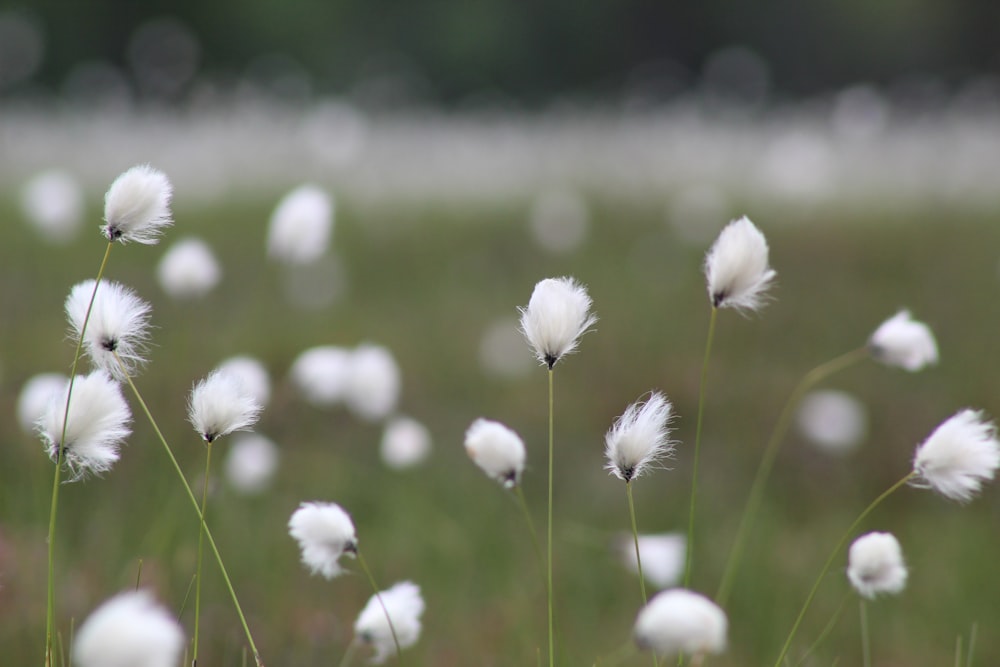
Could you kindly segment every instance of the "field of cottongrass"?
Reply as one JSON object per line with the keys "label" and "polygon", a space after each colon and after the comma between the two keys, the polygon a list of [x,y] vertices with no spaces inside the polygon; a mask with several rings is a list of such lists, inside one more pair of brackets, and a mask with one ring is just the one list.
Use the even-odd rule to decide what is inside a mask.
{"label": "field of cottongrass", "polygon": [[[843,531],[869,502],[910,470],[915,445],[963,406],[1000,413],[995,370],[1000,229],[993,210],[926,206],[916,215],[859,214],[854,207],[777,208],[762,215],[734,204],[716,220],[680,231],[663,219],[670,202],[616,199],[581,191],[551,208],[571,222],[541,224],[558,238],[582,229],[577,246],[558,250],[539,243],[530,221],[540,206],[526,198],[474,205],[427,204],[398,211],[355,206],[338,197],[331,249],[308,268],[290,268],[266,257],[267,222],[282,192],[190,203],[178,187],[172,226],[159,245],[114,247],[105,277],[128,285],[153,306],[149,363],[135,379],[193,487],[200,490],[205,447],[186,420],[190,388],[226,358],[249,354],[271,374],[271,397],[254,430],[276,442],[279,465],[265,489],[242,493],[225,474],[225,458],[236,437],[217,442],[207,517],[263,659],[268,665],[338,664],[352,639],[354,620],[373,591],[355,561],[341,560],[350,574],[329,581],[308,574],[286,524],[301,501],[333,501],[350,511],[368,564],[382,589],[402,579],[419,583],[427,606],[421,639],[403,654],[404,665],[543,665],[547,648],[545,587],[516,498],[473,466],[462,447],[465,430],[478,416],[499,420],[518,431],[528,447],[523,487],[537,526],[544,528],[548,404],[546,374],[517,332],[517,312],[543,277],[572,275],[588,287],[599,322],[555,373],[555,597],[558,665],[649,664],[647,654],[620,658],[642,603],[635,575],[622,565],[618,545],[630,532],[623,485],[604,470],[604,434],[627,405],[654,388],[673,401],[676,457],[633,485],[640,533],[686,531],[700,374],[710,310],[702,272],[705,251],[728,220],[747,213],[767,236],[777,283],[767,307],[746,317],[720,310],[708,373],[691,587],[711,597],[717,588],[761,452],[787,398],[807,369],[864,344],[876,327],[903,306],[932,327],[940,346],[941,363],[914,374],[865,360],[822,383],[853,395],[865,415],[856,448],[837,452],[817,448],[794,426],[785,441],[728,604],[729,648],[712,665],[772,665],[817,572]],[[17,400],[24,382],[40,372],[67,372],[73,355],[62,304],[72,286],[95,275],[103,253],[99,191],[89,192],[83,233],[67,244],[49,244],[26,224],[14,196],[0,201],[3,325],[0,334],[0,651],[12,665],[41,663],[46,611],[46,541],[53,467],[37,437],[18,427]],[[176,612],[189,638],[199,524],[155,435],[127,393],[135,417],[134,432],[110,472],[62,486],[55,546],[56,628],[63,643],[97,604],[138,583]],[[1000,663],[998,494],[990,487],[965,507],[929,491],[904,487],[877,509],[858,531],[891,531],[899,540],[911,574],[904,592],[867,604],[873,665],[963,665],[973,638],[972,665]],[[393,412],[424,424],[433,442],[427,458],[405,468],[387,466],[380,451],[386,420],[364,418],[342,405],[320,408],[306,401],[289,376],[300,353],[321,344],[352,348],[367,343],[386,346],[399,366],[401,386]],[[862,664],[857,596],[850,592],[842,553],[819,590],[788,655],[791,665],[830,627],[803,665]],[[200,664],[251,665],[241,627],[213,562],[205,562]],[[189,235],[205,240],[220,264],[220,284],[199,298],[173,300],[157,281],[157,265],[169,245]]]}

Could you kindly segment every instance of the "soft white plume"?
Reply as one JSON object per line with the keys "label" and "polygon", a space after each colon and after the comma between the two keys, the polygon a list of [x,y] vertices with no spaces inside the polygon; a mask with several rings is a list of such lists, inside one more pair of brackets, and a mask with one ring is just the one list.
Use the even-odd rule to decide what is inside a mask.
{"label": "soft white plume", "polygon": [[304,351],[294,361],[290,370],[290,377],[293,384],[308,402],[318,407],[329,407],[343,400],[347,390],[351,369],[351,350],[335,346],[319,346]]}
{"label": "soft white plume", "polygon": [[221,277],[221,268],[208,244],[198,238],[186,238],[178,241],[171,246],[162,257],[157,267],[157,278],[162,289],[170,296],[176,299],[198,298],[205,295],[217,285]]}
{"label": "soft white plume", "polygon": [[250,495],[260,493],[267,489],[278,467],[279,455],[277,446],[267,437],[254,433],[237,435],[229,449],[225,463],[225,475],[229,484],[239,492]]}
{"label": "soft white plume", "polygon": [[669,440],[668,422],[671,416],[671,404],[661,392],[652,392],[646,401],[631,404],[617,420],[605,436],[607,464],[606,469],[623,481],[628,482],[642,475],[645,470],[673,453],[673,444]]}
{"label": "soft white plume", "polygon": [[189,420],[197,432],[207,443],[211,443],[218,438],[238,430],[248,430],[257,420],[261,411],[261,407],[250,392],[246,389],[236,374],[222,370],[216,369],[194,386],[190,395],[188,408]]}
{"label": "soft white plume", "polygon": [[271,380],[268,370],[261,361],[249,356],[234,356],[223,361],[217,368],[222,371],[232,374],[239,378],[245,390],[253,396],[255,401],[262,407],[266,407],[270,400],[271,394]]}
{"label": "soft white plume", "polygon": [[938,426],[923,443],[918,446],[915,453],[913,471],[917,474],[915,485],[932,488],[943,495],[959,502],[968,502],[979,492],[984,482],[993,479],[1000,462],[1000,443],[997,439],[996,427],[982,412],[965,408]]}
{"label": "soft white plume", "polygon": [[302,562],[315,574],[320,574],[329,580],[336,577],[343,571],[338,561],[343,554],[353,558],[357,551],[357,539],[353,522],[347,512],[336,503],[305,502],[292,514],[288,525],[290,534],[300,545]]}
{"label": "soft white plume", "polygon": [[[639,535],[638,541],[644,579],[660,590],[677,584],[684,572],[686,559],[686,537],[679,533]],[[622,561],[628,569],[638,575],[638,563],[636,557],[634,539],[631,533],[623,533],[616,539],[615,547]]]}
{"label": "soft white plume", "polygon": [[344,400],[349,410],[362,419],[369,421],[378,421],[387,417],[395,410],[400,390],[401,381],[399,368],[391,352],[386,347],[370,344],[361,344],[351,353]]}
{"label": "soft white plume", "polygon": [[179,666],[184,643],[184,634],[174,615],[155,601],[152,595],[145,591],[121,593],[105,602],[88,616],[75,634],[72,650],[72,662],[78,667],[175,667]]}
{"label": "soft white plume", "polygon": [[724,228],[707,254],[704,265],[709,296],[714,308],[728,307],[743,311],[755,310],[763,305],[765,294],[776,274],[768,265],[769,248],[765,237],[746,216],[731,222]]}
{"label": "soft white plume", "polygon": [[891,533],[873,532],[857,538],[852,544],[849,550],[847,575],[852,585],[861,596],[871,599],[882,593],[895,594],[902,591],[907,581],[908,572],[904,562],[900,545],[896,538]]}
{"label": "soft white plume", "polygon": [[403,581],[396,584],[389,589],[372,596],[357,618],[354,629],[356,637],[374,648],[375,654],[372,659],[373,664],[380,664],[397,652],[392,632],[394,630],[400,649],[409,648],[418,641],[421,630],[421,619],[425,606],[419,586],[409,581]]}
{"label": "soft white plume", "polygon": [[[95,281],[91,279],[75,285],[66,299],[65,308],[72,334],[76,340],[83,334],[84,351],[97,367],[103,369],[117,379],[123,380],[128,376],[134,376],[145,363],[144,353],[149,337],[149,320],[151,307],[129,288],[116,282],[101,281],[94,295]],[[93,302],[89,320],[82,331],[92,296]]]}
{"label": "soft white plume", "polygon": [[20,426],[27,433],[35,433],[39,419],[45,412],[53,397],[63,394],[67,385],[68,379],[65,375],[58,373],[37,374],[24,383],[19,394],[17,405],[17,413]]}
{"label": "soft white plume", "polygon": [[144,244],[156,244],[164,228],[172,223],[170,204],[172,193],[172,186],[166,175],[148,165],[138,165],[128,170],[116,178],[105,195],[105,225],[101,228],[104,235],[109,241],[133,241]]}
{"label": "soft white plume", "polygon": [[380,445],[380,455],[384,463],[391,468],[402,469],[414,466],[423,462],[429,454],[431,449],[431,437],[427,427],[411,417],[399,416],[391,419],[386,425]]}
{"label": "soft white plume", "polygon": [[634,629],[634,638],[639,647],[667,657],[682,653],[695,656],[711,653],[720,653],[725,649],[728,626],[726,613],[713,602],[704,596],[685,589],[670,589],[659,593],[650,599],[648,604],[639,612]]}
{"label": "soft white plume", "polygon": [[84,195],[79,183],[71,174],[58,170],[48,170],[35,175],[24,187],[21,194],[21,204],[23,212],[28,221],[36,228],[44,239],[57,243],[64,243],[73,239],[77,234],[83,219],[84,209]]}
{"label": "soft white plume", "polygon": [[523,334],[534,350],[537,358],[550,369],[563,357],[576,349],[579,337],[583,334],[597,321],[597,317],[590,313],[592,302],[585,287],[570,277],[544,279],[537,283],[526,308],[521,308],[520,328]]}
{"label": "soft white plume", "polygon": [[524,443],[518,434],[504,425],[495,421],[480,418],[475,420],[466,432],[464,444],[467,454],[488,476],[500,482],[507,488],[512,488],[518,484],[524,468],[526,455]]}
{"label": "soft white plume", "polygon": [[931,330],[926,324],[912,319],[909,310],[902,310],[881,324],[868,340],[868,348],[873,358],[884,364],[899,367],[912,372],[918,371],[929,365],[937,364],[938,358],[938,349],[936,340]]}
{"label": "soft white plume", "polygon": [[852,394],[837,390],[819,390],[808,393],[802,400],[796,416],[799,428],[806,438],[818,448],[835,455],[845,454],[855,449],[867,435],[868,421],[865,406]]}
{"label": "soft white plume", "polygon": [[334,207],[333,201],[327,193],[314,185],[304,185],[287,194],[279,203],[271,217],[267,240],[268,254],[271,258],[293,265],[312,263],[321,257],[326,251],[332,231]]}

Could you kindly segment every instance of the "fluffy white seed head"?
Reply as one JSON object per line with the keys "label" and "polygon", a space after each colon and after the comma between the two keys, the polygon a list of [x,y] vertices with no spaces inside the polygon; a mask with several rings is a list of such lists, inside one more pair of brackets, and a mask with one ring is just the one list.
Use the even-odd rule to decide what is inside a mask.
{"label": "fluffy white seed head", "polygon": [[347,512],[335,503],[305,502],[292,514],[288,525],[290,534],[300,545],[302,562],[314,574],[320,574],[329,580],[337,576],[343,571],[338,562],[340,557],[345,554],[353,558],[357,551],[357,539],[353,522]]}
{"label": "fluffy white seed head", "polygon": [[524,443],[518,434],[504,425],[495,421],[480,418],[475,420],[466,432],[464,444],[467,453],[474,463],[478,466],[490,477],[501,483],[507,488],[512,488],[519,483],[525,465],[526,453]]}
{"label": "fluffy white seed head", "polygon": [[576,349],[579,337],[583,334],[597,321],[597,317],[590,313],[592,302],[585,287],[570,277],[544,279],[537,283],[526,308],[521,308],[520,329],[533,349],[538,360],[550,369],[563,357]]}
{"label": "fluffy white seed head", "polygon": [[768,265],[769,248],[765,237],[746,216],[731,222],[724,228],[707,254],[704,266],[710,300],[715,308],[734,308],[741,311],[755,311],[762,306],[768,289],[776,274]]}
{"label": "fluffy white seed head", "polygon": [[379,421],[390,415],[395,409],[400,391],[401,380],[399,367],[390,351],[386,347],[370,344],[361,344],[351,353],[344,399],[349,410],[361,419],[369,421]]}
{"label": "fluffy white seed head", "polygon": [[407,417],[395,417],[388,422],[384,431],[380,447],[380,454],[383,462],[388,466],[395,469],[404,469],[420,464],[427,458],[431,449],[431,438],[430,433],[424,425],[414,419]]}
{"label": "fluffy white seed head", "polygon": [[655,465],[662,459],[671,455],[673,451],[673,445],[669,440],[668,424],[671,414],[671,404],[664,395],[654,391],[646,401],[633,403],[626,410],[615,422],[605,436],[607,464],[606,469],[623,481],[628,482],[641,475],[651,466]]}
{"label": "fluffy white seed head", "polygon": [[867,434],[868,428],[868,420],[865,406],[852,394],[837,390],[819,390],[808,393],[802,400],[797,415],[797,421],[800,430],[813,445],[829,454],[844,455],[858,447]]}
{"label": "fluffy white seed head", "polygon": [[253,432],[235,437],[225,462],[225,473],[228,484],[241,493],[249,495],[259,494],[267,489],[277,469],[279,461],[279,452],[277,446],[267,437]]}
{"label": "fluffy white seed head", "polygon": [[[676,585],[680,580],[684,572],[686,557],[686,537],[679,533],[666,533],[668,534],[639,535],[638,539],[643,575],[647,582],[660,589]],[[638,574],[638,563],[636,557],[634,540],[631,533],[623,533],[615,540],[615,548],[623,564],[634,573]]]}
{"label": "fluffy white seed head", "polygon": [[279,203],[271,217],[267,239],[268,255],[275,260],[294,265],[309,264],[317,260],[326,252],[333,226],[334,203],[327,193],[313,185],[304,185],[287,194]]}
{"label": "fluffy white seed head", "polygon": [[188,409],[189,419],[196,431],[207,443],[211,443],[218,438],[238,430],[247,430],[256,422],[261,411],[261,407],[236,374],[223,370],[216,369],[194,386],[190,395]]}
{"label": "fluffy white seed head", "polygon": [[884,364],[899,367],[912,372],[918,371],[929,365],[937,364],[938,358],[938,349],[936,340],[931,330],[926,324],[912,319],[909,310],[902,310],[881,324],[868,340],[868,348],[873,358]]}
{"label": "fluffy white seed head", "polygon": [[175,667],[179,665],[184,644],[184,634],[173,614],[158,604],[148,592],[140,590],[121,594],[108,600],[90,614],[77,631],[73,642],[72,653],[73,664],[79,667]]}
{"label": "fluffy white seed head", "polygon": [[290,369],[290,377],[293,384],[308,402],[318,407],[330,407],[343,400],[346,394],[351,368],[351,350],[334,346],[319,346],[304,351],[295,360]]}
{"label": "fluffy white seed head", "polygon": [[863,597],[872,599],[881,594],[897,594],[903,590],[907,580],[908,572],[904,562],[900,545],[896,538],[891,533],[873,532],[857,538],[852,544],[849,550],[847,575],[853,587]]}
{"label": "fluffy white seed head", "polygon": [[68,173],[58,170],[48,170],[35,175],[24,187],[21,194],[22,210],[26,218],[36,229],[44,239],[57,243],[64,243],[73,239],[77,234],[83,219],[84,207],[84,198],[82,188],[76,179]]}
{"label": "fluffy white seed head", "polygon": [[198,298],[205,295],[217,285],[221,277],[221,268],[208,244],[198,238],[187,238],[178,241],[171,246],[162,257],[157,267],[157,276],[159,284],[168,295],[176,299]]}
{"label": "fluffy white seed head", "polygon": [[964,503],[970,501],[979,491],[985,481],[992,480],[1000,463],[1000,443],[997,439],[996,427],[982,412],[965,408],[938,426],[916,450],[913,471],[917,474],[915,485],[931,488],[948,498]]}
{"label": "fluffy white seed head", "polygon": [[36,375],[25,382],[20,391],[17,404],[17,412],[19,424],[25,433],[34,433],[39,419],[45,412],[53,397],[63,394],[66,388],[68,379],[65,375],[58,373],[46,373]]}
{"label": "fluffy white seed head", "polygon": [[271,382],[269,372],[262,362],[250,356],[233,356],[219,364],[218,369],[225,372],[230,373],[238,377],[245,390],[252,395],[257,403],[262,407],[266,407],[270,400],[271,394]]}
{"label": "fluffy white seed head", "polygon": [[105,225],[101,228],[104,235],[109,241],[134,242],[145,244],[156,244],[164,228],[172,223],[170,204],[172,193],[172,186],[166,175],[148,165],[138,165],[128,170],[115,179],[105,196]]}
{"label": "fluffy white seed head", "polygon": [[[65,309],[73,337],[77,339],[83,334],[84,351],[96,366],[104,370],[117,379],[124,380],[126,376],[134,376],[146,362],[144,355],[149,336],[150,305],[139,297],[130,288],[115,282],[102,281],[94,295],[95,280],[86,280],[74,286],[65,302]],[[94,294],[90,317],[83,332],[87,310]]]}
{"label": "fluffy white seed head", "polygon": [[671,656],[682,653],[694,656],[712,653],[721,653],[726,647],[728,621],[724,611],[708,598],[685,589],[670,589],[659,593],[650,599],[648,604],[639,612],[634,629],[634,638],[639,647],[663,656]]}
{"label": "fluffy white seed head", "polygon": [[426,607],[418,585],[408,581],[397,583],[389,589],[372,596],[357,618],[354,628],[356,637],[373,647],[375,652],[371,662],[379,665],[397,652],[392,632],[393,628],[401,650],[412,646],[418,641],[421,630],[421,617]]}

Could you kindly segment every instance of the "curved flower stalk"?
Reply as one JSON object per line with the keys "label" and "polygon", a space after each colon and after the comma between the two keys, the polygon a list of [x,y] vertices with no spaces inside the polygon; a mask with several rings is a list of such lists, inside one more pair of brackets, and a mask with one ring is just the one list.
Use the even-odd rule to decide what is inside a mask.
{"label": "curved flower stalk", "polygon": [[692,656],[692,665],[699,665],[707,654],[716,654],[725,651],[727,640],[728,622],[725,612],[708,598],[686,589],[671,589],[657,594],[642,608],[636,620],[633,633],[636,644],[642,649],[649,650],[662,657],[667,657],[683,654]]}
{"label": "curved flower stalk", "polygon": [[176,667],[179,663],[184,643],[184,634],[174,616],[154,600],[146,590],[119,594],[105,602],[87,617],[76,634],[72,647],[73,664],[82,667]]}
{"label": "curved flower stalk", "polygon": [[358,544],[354,525],[348,513],[335,503],[303,502],[292,515],[288,524],[290,534],[300,545],[302,562],[314,574],[320,574],[327,579],[331,579],[344,572],[338,561],[342,555],[346,555],[353,558],[357,555]]}

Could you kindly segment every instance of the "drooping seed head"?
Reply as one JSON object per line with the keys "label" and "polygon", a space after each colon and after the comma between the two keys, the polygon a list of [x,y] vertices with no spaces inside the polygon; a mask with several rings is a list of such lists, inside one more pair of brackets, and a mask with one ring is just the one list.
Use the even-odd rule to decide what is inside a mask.
{"label": "drooping seed head", "polygon": [[288,525],[290,534],[300,545],[302,562],[314,574],[320,574],[329,580],[344,572],[338,562],[340,557],[345,554],[353,558],[357,551],[357,539],[353,522],[347,512],[336,503],[305,502],[292,514]]}
{"label": "drooping seed head", "polygon": [[397,583],[387,590],[371,597],[357,618],[354,628],[356,637],[374,648],[375,654],[372,659],[372,664],[380,664],[396,653],[393,631],[401,649],[409,648],[418,641],[421,631],[421,618],[425,605],[419,586],[409,581]]}
{"label": "drooping seed head", "polygon": [[518,434],[504,425],[495,421],[480,418],[475,420],[466,432],[464,444],[467,453],[474,463],[488,475],[508,488],[512,488],[518,484],[524,468],[526,455],[524,443]]}
{"label": "drooping seed head", "polygon": [[932,331],[926,324],[912,319],[909,310],[902,310],[881,324],[868,340],[868,350],[874,359],[884,364],[899,367],[914,373],[938,362],[938,346]]}
{"label": "drooping seed head", "polygon": [[918,446],[915,453],[913,470],[916,475],[915,485],[931,488],[948,498],[964,503],[970,501],[980,490],[984,482],[993,479],[1000,462],[1000,443],[997,439],[996,427],[982,412],[965,408],[938,426],[923,443]]}

